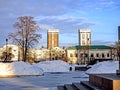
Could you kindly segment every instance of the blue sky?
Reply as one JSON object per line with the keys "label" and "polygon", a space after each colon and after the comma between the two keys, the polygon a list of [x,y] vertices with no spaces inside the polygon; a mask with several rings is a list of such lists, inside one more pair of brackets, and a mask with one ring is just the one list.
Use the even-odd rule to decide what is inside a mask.
{"label": "blue sky", "polygon": [[42,46],[42,45],[46,47],[47,45],[47,29],[51,29],[51,28],[55,29],[59,29],[60,33],[59,39],[60,46],[65,46],[78,45],[78,29],[91,29],[92,39],[92,44],[102,44],[107,45],[114,44],[114,43],[118,38],[117,33],[118,27],[120,24],[120,0],[0,0],[0,46],[2,46],[5,44],[5,40],[7,37],[8,33],[13,32],[15,32],[15,28],[13,28],[13,24],[16,22],[18,17],[21,16],[33,16],[37,23],[41,28],[41,29],[38,33],[42,33],[42,40],[41,38],[39,45],[38,43],[38,47]]}

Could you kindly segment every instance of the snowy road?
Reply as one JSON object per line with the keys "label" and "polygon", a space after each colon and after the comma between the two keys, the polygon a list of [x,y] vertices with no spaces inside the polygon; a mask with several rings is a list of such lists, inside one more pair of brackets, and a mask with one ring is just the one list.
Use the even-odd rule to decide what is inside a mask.
{"label": "snowy road", "polygon": [[88,76],[83,72],[77,71],[73,72],[64,72],[58,73],[54,72],[50,73],[45,73],[44,76],[34,76],[24,77],[8,78],[0,78],[0,90],[57,90],[57,86],[59,85],[68,84],[74,82],[79,82],[84,80],[84,81],[88,80]]}

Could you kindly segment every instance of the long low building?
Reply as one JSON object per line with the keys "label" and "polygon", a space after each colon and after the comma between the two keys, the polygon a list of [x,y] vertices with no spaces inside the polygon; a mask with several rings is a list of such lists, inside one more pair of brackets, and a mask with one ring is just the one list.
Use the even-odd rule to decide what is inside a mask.
{"label": "long low building", "polygon": [[[73,46],[66,48],[68,49],[64,49],[57,47],[56,47],[49,49],[44,48],[38,49],[30,49],[29,54],[29,58],[35,61],[50,60],[61,59],[69,63],[86,64],[87,64],[92,61],[95,60],[101,61],[108,60],[118,60],[117,53],[116,49],[112,47],[103,45],[93,45],[89,46]],[[7,49],[5,45],[4,47],[0,49],[0,58],[1,60],[5,60],[6,56],[6,49],[7,51],[7,59],[12,60],[10,61],[14,61],[23,60],[21,59],[22,55],[22,52],[20,48],[18,46],[14,45],[9,45],[8,44]]]}
{"label": "long low building", "polygon": [[88,64],[90,61],[95,60],[103,61],[104,60],[111,60],[112,59],[117,60],[117,54],[115,50],[114,48],[113,50],[113,47],[102,45],[93,45],[89,46],[75,46],[69,47],[67,48],[67,52],[68,62],[71,63],[86,64]]}
{"label": "long low building", "polygon": [[[56,60],[61,59],[67,61],[63,58],[66,57],[66,53],[64,49],[58,47],[54,47],[50,49],[45,48],[41,48],[35,49],[36,48],[30,49],[29,48],[29,52],[27,54],[27,59],[32,62],[37,62],[45,60]],[[10,45],[10,44],[8,45],[6,47],[6,45],[1,48],[0,49],[0,61],[5,61],[3,60],[10,61],[21,61],[22,59],[23,54],[22,51],[22,47],[20,46],[14,45]]]}

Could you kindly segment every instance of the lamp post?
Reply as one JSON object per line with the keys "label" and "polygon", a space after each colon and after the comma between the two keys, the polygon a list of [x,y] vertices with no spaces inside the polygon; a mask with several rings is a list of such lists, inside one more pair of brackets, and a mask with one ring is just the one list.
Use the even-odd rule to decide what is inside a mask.
{"label": "lamp post", "polygon": [[8,43],[8,39],[6,39],[6,56],[4,61],[7,61],[7,54],[8,56],[7,50],[8,52],[7,47]]}
{"label": "lamp post", "polygon": [[120,75],[120,41],[118,41],[117,50],[118,58],[119,64],[119,68],[116,72],[117,75]]}

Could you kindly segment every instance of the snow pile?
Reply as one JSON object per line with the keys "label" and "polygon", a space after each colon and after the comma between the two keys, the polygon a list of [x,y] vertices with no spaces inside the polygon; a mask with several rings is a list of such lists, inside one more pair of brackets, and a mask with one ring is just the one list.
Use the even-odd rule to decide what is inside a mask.
{"label": "snow pile", "polygon": [[5,63],[0,63],[0,76],[15,75],[42,75],[44,70],[44,72],[68,72],[69,70],[70,65],[67,63],[63,61],[59,60],[56,60],[52,61],[45,61],[31,65],[31,64],[20,61],[20,62]]}
{"label": "snow pile", "polygon": [[40,62],[36,64],[34,64],[34,65],[39,67],[43,69],[44,72],[68,72],[69,70],[70,65],[67,63],[61,60],[55,60],[51,61],[46,61]]}
{"label": "snow pile", "polygon": [[36,66],[31,65],[31,64],[20,61],[20,62],[6,63],[0,63],[0,75],[4,75],[2,76],[9,75],[42,75],[43,73],[42,69]]}
{"label": "snow pile", "polygon": [[119,67],[119,62],[117,61],[103,61],[105,62],[100,62],[92,66],[93,67],[89,69],[85,72],[89,74],[92,73],[116,73],[116,69],[117,71]]}

